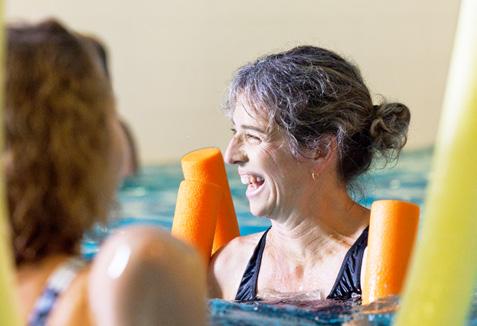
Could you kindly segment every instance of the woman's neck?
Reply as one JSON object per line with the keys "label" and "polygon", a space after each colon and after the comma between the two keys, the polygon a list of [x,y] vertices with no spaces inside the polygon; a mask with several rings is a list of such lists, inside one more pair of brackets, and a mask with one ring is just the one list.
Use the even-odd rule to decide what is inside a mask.
{"label": "woman's neck", "polygon": [[287,216],[272,219],[272,229],[270,233],[269,240],[276,249],[281,248],[296,259],[300,260],[309,257],[319,258],[316,254],[322,252],[325,257],[332,251],[350,247],[369,223],[369,210],[356,203],[350,198],[345,189],[335,188],[335,191],[321,192],[306,204],[299,205]]}

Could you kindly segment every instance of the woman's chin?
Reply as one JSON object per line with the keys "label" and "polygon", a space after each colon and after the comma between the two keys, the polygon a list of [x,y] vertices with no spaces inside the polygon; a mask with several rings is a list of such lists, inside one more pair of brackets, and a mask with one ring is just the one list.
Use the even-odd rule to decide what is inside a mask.
{"label": "woman's chin", "polygon": [[247,190],[247,193],[246,193],[249,205],[249,209],[251,214],[257,217],[265,217],[269,215],[270,209],[270,204],[269,200],[270,196],[267,192],[263,191],[267,189],[262,186],[257,189],[251,190]]}
{"label": "woman's chin", "polygon": [[251,204],[249,206],[250,213],[254,216],[257,217],[266,217],[267,215],[267,214],[266,210],[262,207],[257,207]]}

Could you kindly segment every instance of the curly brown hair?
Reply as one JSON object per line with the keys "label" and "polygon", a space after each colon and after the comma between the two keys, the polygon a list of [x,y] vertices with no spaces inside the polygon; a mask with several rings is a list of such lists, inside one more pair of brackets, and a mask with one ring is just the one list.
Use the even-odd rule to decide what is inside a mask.
{"label": "curly brown hair", "polygon": [[391,161],[397,158],[407,139],[407,133],[410,120],[410,110],[402,103],[388,103],[384,101],[378,105],[373,105],[371,95],[357,67],[332,51],[314,46],[299,46],[287,51],[262,57],[251,63],[245,65],[236,72],[230,85],[225,110],[230,116],[239,100],[245,100],[250,107],[265,116],[268,121],[270,130],[277,126],[284,131],[292,153],[297,157],[308,151],[319,149],[326,151],[330,144],[330,135],[336,139],[338,155],[338,172],[342,182],[349,186],[355,178],[369,169],[374,157],[381,157]]}
{"label": "curly brown hair", "polygon": [[110,84],[101,67],[95,51],[90,43],[81,36],[70,32],[58,22],[51,20],[34,25],[16,25],[7,27],[6,105],[5,112],[6,150],[4,154],[8,203],[14,253],[17,264],[37,261],[51,254],[77,254],[82,235],[94,222],[104,220],[110,207],[116,184],[110,168],[112,135],[110,120],[114,113],[114,103]]}

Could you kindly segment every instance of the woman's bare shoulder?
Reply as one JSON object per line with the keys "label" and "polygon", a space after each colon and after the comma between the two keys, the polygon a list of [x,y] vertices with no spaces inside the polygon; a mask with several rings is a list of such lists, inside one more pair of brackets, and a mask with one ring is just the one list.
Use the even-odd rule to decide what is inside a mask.
{"label": "woman's bare shoulder", "polygon": [[[108,238],[101,248],[93,263],[89,279],[89,299],[94,320],[99,325],[206,325],[207,321],[206,310],[206,267],[203,260],[195,250],[181,241],[174,238],[166,231],[145,226],[130,226],[114,234]],[[170,307],[175,307],[175,311],[171,314]]]}
{"label": "woman's bare shoulder", "polygon": [[238,237],[234,239],[216,253],[214,255],[209,266],[209,273],[208,277],[209,283],[209,293],[211,297],[217,297],[230,300],[234,299],[235,295],[248,262],[259,240],[263,233],[264,232]]}
{"label": "woman's bare shoulder", "polygon": [[88,297],[88,285],[90,270],[90,266],[87,266],[79,272],[70,286],[63,296],[59,298],[58,305],[58,309],[54,309],[49,324],[54,325],[70,325],[74,326],[87,325],[93,325]]}
{"label": "woman's bare shoulder", "polygon": [[231,254],[235,256],[236,255],[242,253],[247,253],[251,249],[255,248],[259,240],[263,233],[264,232],[252,234],[251,235],[241,236],[237,237],[224,246],[220,251],[216,253],[214,257],[224,257]]}

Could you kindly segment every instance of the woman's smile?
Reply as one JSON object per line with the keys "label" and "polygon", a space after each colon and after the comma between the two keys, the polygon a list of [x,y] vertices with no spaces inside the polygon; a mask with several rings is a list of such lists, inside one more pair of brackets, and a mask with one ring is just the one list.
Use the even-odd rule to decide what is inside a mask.
{"label": "woman's smile", "polygon": [[257,196],[262,190],[264,187],[265,180],[263,177],[256,174],[251,173],[242,171],[241,172],[239,167],[239,173],[242,184],[247,185],[246,195],[249,200],[253,197]]}

